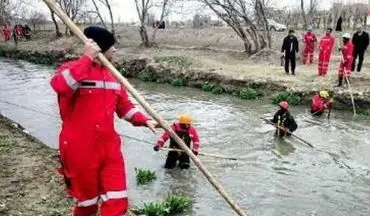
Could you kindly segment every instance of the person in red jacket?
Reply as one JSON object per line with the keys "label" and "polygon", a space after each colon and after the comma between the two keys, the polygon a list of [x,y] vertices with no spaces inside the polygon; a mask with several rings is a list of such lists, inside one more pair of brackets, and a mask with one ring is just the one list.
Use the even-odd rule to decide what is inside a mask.
{"label": "person in red jacket", "polygon": [[304,36],[304,40],[305,46],[303,54],[303,59],[302,57],[303,64],[312,64],[313,62],[313,58],[314,54],[315,44],[317,41],[316,35],[312,32],[312,28],[310,26],[308,30],[308,31]]}
{"label": "person in red jacket", "polygon": [[98,210],[98,203],[101,202],[100,215],[104,216],[123,215],[128,211],[128,201],[126,187],[126,176],[123,156],[121,151],[120,138],[114,128],[114,113],[130,122],[135,126],[147,126],[153,131],[157,124],[137,109],[129,99],[126,90],[97,58],[100,50],[110,61],[115,51],[114,45],[115,41],[113,34],[105,29],[97,27],[88,27],[83,32],[90,40],[86,42],[83,55],[77,60],[66,63],[59,67],[51,80],[51,86],[57,94],[60,114],[62,121],[62,127],[59,138],[59,147],[61,167],[58,171],[63,174],[68,192],[76,202],[73,211],[72,216],[86,216],[95,215]]}
{"label": "person in red jacket", "polygon": [[331,35],[332,29],[330,28],[328,28],[325,36],[321,38],[319,46],[319,56],[318,71],[318,75],[320,76],[324,76],[327,74],[331,57],[332,52],[335,42],[335,38]]}
{"label": "person in red jacket", "polygon": [[311,101],[311,114],[316,115],[321,115],[324,113],[325,109],[331,109],[333,104],[333,100],[329,98],[329,93],[326,91],[320,91],[319,94],[314,95]]}
{"label": "person in red jacket", "polygon": [[353,53],[354,47],[351,41],[350,42],[351,36],[349,33],[344,33],[342,39],[343,37],[343,44],[341,49],[341,59],[338,72],[338,83],[337,87],[343,86],[342,85],[343,81],[343,77],[349,78],[351,74],[351,69],[353,61]]}
{"label": "person in red jacket", "polygon": [[9,26],[8,25],[4,25],[2,29],[2,33],[4,41],[6,41],[10,40],[11,34],[11,30]]}
{"label": "person in red jacket", "polygon": [[[171,127],[176,133],[184,142],[190,149],[191,145],[191,141],[193,143],[192,150],[195,155],[199,155],[198,154],[200,147],[199,138],[197,130],[192,126],[192,117],[189,115],[180,115],[178,121],[172,124]],[[167,156],[165,167],[167,169],[171,169],[177,166],[177,161],[179,161],[179,167],[182,169],[188,169],[190,166],[190,160],[188,155],[184,152],[170,151]],[[164,146],[165,142],[170,138],[170,148],[180,149],[180,148],[175,140],[171,138],[169,132],[165,132],[158,140],[156,145],[154,146],[154,150],[157,151]]]}

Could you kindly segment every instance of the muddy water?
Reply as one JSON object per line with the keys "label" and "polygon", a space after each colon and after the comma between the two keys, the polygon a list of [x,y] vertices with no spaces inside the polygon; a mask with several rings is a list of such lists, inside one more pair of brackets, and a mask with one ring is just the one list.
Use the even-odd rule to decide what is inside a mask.
{"label": "muddy water", "polygon": [[[334,111],[329,122],[325,119],[307,119],[322,122],[322,126],[302,120],[309,113],[306,107],[293,108],[292,112],[296,117],[299,127],[296,134],[313,143],[316,148],[312,149],[294,139],[279,141],[274,139],[272,128],[261,121],[258,116],[273,112],[277,108],[265,101],[248,102],[227,96],[217,96],[188,88],[175,88],[170,86],[139,82],[132,80],[134,84],[154,108],[166,119],[172,121],[179,113],[188,112],[194,116],[200,133],[203,152],[218,153],[246,158],[244,160],[232,161],[209,158],[200,155],[203,162],[232,196],[252,216],[295,216],[322,215],[345,216],[370,215],[370,149],[369,122],[364,120],[352,121],[351,113]],[[190,170],[182,172],[178,170],[166,171],[162,168],[165,158],[165,152],[154,152],[151,145],[124,138],[123,150],[125,155],[128,175],[129,193],[132,202],[136,205],[159,199],[169,193],[174,193],[190,197],[193,202],[192,208],[186,215],[233,215],[232,211],[200,174],[194,166]],[[19,104],[51,115],[47,115],[0,102],[0,109],[3,114],[21,123],[31,133],[52,147],[57,147],[57,138],[61,122],[53,116],[57,115],[56,98],[48,84],[54,69],[22,62],[0,59],[0,99],[13,103]],[[125,121],[116,120],[117,131],[154,143],[157,138],[146,129],[133,127]],[[159,179],[149,186],[136,186],[134,167],[156,170]]]}

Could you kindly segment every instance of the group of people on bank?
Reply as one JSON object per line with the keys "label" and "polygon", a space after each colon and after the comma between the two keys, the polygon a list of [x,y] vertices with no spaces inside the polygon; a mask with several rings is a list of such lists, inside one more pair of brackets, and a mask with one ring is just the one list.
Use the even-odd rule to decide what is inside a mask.
{"label": "group of people on bank", "polygon": [[31,40],[31,29],[27,24],[23,26],[22,24],[17,24],[12,28],[8,25],[6,24],[2,26],[1,31],[2,36],[4,41],[9,41],[13,36],[13,38],[16,44],[20,39],[22,39]]}
{"label": "group of people on bank", "polygon": [[[363,30],[362,25],[357,25],[357,30],[352,37],[350,33],[344,33],[342,36],[342,44],[339,49],[341,56],[338,72],[338,82],[337,87],[342,86],[343,82],[343,76],[349,79],[351,72],[355,71],[360,72],[362,68],[364,58],[364,54],[368,47],[369,43],[369,34]],[[330,65],[331,57],[335,43],[335,38],[332,34],[332,29],[328,28],[325,35],[318,41],[316,36],[311,27],[309,27],[307,32],[303,35],[304,48],[302,55],[302,64],[313,64],[314,55],[314,51],[318,42],[318,76],[326,76]],[[296,71],[296,60],[299,50],[299,41],[295,35],[294,30],[289,30],[289,35],[284,38],[281,50],[282,54],[285,59],[285,71],[288,75],[290,71],[294,76]],[[356,61],[358,57],[358,63],[356,68]]]}

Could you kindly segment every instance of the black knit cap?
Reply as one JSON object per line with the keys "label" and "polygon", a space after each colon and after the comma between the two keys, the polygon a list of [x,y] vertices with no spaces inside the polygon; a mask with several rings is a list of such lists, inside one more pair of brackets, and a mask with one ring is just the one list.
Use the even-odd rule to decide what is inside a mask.
{"label": "black knit cap", "polygon": [[101,52],[105,52],[106,51],[115,44],[116,41],[114,36],[112,33],[105,29],[100,27],[92,26],[84,29],[84,33],[86,37],[91,39],[95,41],[99,46],[101,48]]}

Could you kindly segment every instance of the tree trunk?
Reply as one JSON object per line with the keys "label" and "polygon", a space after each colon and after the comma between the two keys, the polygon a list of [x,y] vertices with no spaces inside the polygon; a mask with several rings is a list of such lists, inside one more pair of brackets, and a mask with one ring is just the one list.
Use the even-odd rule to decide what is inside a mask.
{"label": "tree trunk", "polygon": [[94,6],[97,14],[100,20],[100,21],[104,27],[106,30],[107,28],[107,27],[105,23],[103,18],[102,17],[99,9],[95,1],[96,0],[92,0]]}
{"label": "tree trunk", "polygon": [[144,46],[146,47],[150,47],[151,45],[149,41],[149,39],[147,31],[145,25],[141,25],[140,28],[139,32]]}
{"label": "tree trunk", "polygon": [[304,23],[303,29],[306,29],[307,27],[307,20],[304,8],[304,0],[301,0],[301,11]]}
{"label": "tree trunk", "polygon": [[61,37],[63,36],[59,29],[59,27],[55,17],[54,11],[50,8],[49,9],[51,13],[51,17],[53,21],[55,27],[56,35],[57,37]]}
{"label": "tree trunk", "polygon": [[114,35],[115,35],[115,31],[114,22],[113,15],[110,4],[108,0],[105,0],[106,4],[107,7],[110,15],[111,23],[111,28],[112,28],[111,30],[113,34]]}

